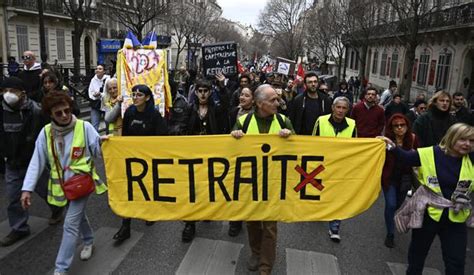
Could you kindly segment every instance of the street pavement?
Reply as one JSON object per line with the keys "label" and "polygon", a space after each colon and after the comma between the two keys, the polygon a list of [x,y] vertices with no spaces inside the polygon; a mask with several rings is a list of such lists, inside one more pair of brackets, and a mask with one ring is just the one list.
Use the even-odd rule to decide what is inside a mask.
{"label": "street pavement", "polygon": [[[246,264],[250,254],[245,226],[240,236],[232,238],[227,235],[228,223],[217,221],[197,223],[197,237],[191,244],[181,243],[181,231],[184,226],[183,222],[158,222],[151,226],[146,226],[144,221],[132,220],[132,237],[120,246],[115,246],[111,238],[120,226],[121,220],[108,208],[107,195],[93,195],[89,201],[87,209],[89,218],[96,235],[94,256],[88,262],[81,262],[77,253],[70,274],[257,274],[247,271]],[[327,222],[279,223],[277,257],[273,274],[404,274],[410,235],[396,235],[396,247],[392,249],[384,247],[385,228],[383,217],[383,194],[369,210],[355,218],[343,221],[341,228],[342,243],[337,244],[329,241]],[[30,212],[32,236],[13,248],[0,248],[0,274],[52,274],[56,254],[62,237],[62,225],[48,226],[49,207],[35,194]],[[425,265],[427,269],[424,274],[444,274],[444,270],[439,241],[435,239]],[[8,233],[5,187],[3,179],[0,183],[0,238]],[[474,274],[474,230],[469,228],[466,264],[466,274]]]}

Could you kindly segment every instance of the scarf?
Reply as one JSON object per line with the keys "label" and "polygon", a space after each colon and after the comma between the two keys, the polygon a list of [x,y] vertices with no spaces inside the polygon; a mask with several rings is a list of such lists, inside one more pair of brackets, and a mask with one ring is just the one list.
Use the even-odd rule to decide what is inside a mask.
{"label": "scarf", "polygon": [[74,130],[77,119],[74,114],[72,117],[71,121],[68,125],[62,126],[57,125],[52,119],[51,123],[51,129],[54,141],[56,139],[59,149],[61,155],[64,155],[64,136]]}

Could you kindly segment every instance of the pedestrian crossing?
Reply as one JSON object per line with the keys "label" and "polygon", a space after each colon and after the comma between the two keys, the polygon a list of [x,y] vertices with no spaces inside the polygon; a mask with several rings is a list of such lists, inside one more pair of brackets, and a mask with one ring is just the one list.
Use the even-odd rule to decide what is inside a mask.
{"label": "pedestrian crossing", "polygon": [[[176,275],[199,274],[211,275],[216,274],[237,274],[237,263],[246,263],[248,259],[240,259],[242,249],[246,244],[221,240],[215,240],[203,238],[195,238],[188,249],[175,272]],[[69,274],[112,274],[126,258],[129,253],[143,237],[143,233],[132,231],[131,238],[124,242],[119,246],[114,245],[113,234],[119,229],[108,227],[100,227],[95,233],[93,257],[87,261],[81,261],[78,256],[83,246],[79,245]],[[286,274],[338,275],[342,274],[339,261],[334,255],[313,251],[307,251],[290,248],[285,248],[286,263],[279,264],[286,264]],[[30,216],[29,221],[32,234],[27,238],[10,247],[0,247],[0,260],[7,257],[11,253],[46,229],[48,226],[47,219]],[[398,275],[405,274],[407,265],[403,263],[386,262],[388,274]],[[4,236],[10,232],[8,221],[6,220],[0,223],[0,236]],[[424,271],[423,275],[438,275],[443,274],[439,270],[427,267]],[[54,274],[54,261],[50,269],[47,274]],[[0,267],[0,274],[3,272]]]}
{"label": "pedestrian crossing", "polygon": [[[31,234],[27,237],[10,246],[6,247],[0,247],[0,260],[4,258],[19,247],[33,238],[48,227],[48,220],[46,219],[33,216],[29,216],[28,223],[30,226],[30,230]],[[8,220],[5,220],[0,223],[0,235],[2,238],[10,233],[11,229]]]}

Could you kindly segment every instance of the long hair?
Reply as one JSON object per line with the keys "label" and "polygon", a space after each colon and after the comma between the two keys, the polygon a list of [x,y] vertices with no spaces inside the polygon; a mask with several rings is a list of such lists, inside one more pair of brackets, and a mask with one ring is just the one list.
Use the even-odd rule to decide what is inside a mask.
{"label": "long hair", "polygon": [[447,92],[443,90],[439,90],[434,94],[428,102],[428,109],[431,109],[436,104],[438,99],[441,97],[448,97],[450,101],[449,105],[449,109],[447,110],[450,110],[452,105],[452,96]]}
{"label": "long hair", "polygon": [[411,124],[409,120],[405,115],[398,113],[396,113],[390,117],[387,124],[386,125],[385,132],[385,136],[395,141],[396,137],[396,136],[393,130],[392,124],[394,120],[400,120],[400,119],[404,120],[407,126],[407,130],[403,138],[403,143],[402,147],[407,150],[412,149],[413,143],[414,142],[411,128]]}
{"label": "long hair", "polygon": [[[147,113],[151,114],[155,112],[155,102],[153,94],[151,90],[147,85],[139,84],[132,87],[132,91],[138,91],[142,93],[146,96],[150,96],[149,100],[146,101],[145,109],[144,112]],[[135,105],[132,105],[129,107],[133,113],[137,112],[138,111]]]}

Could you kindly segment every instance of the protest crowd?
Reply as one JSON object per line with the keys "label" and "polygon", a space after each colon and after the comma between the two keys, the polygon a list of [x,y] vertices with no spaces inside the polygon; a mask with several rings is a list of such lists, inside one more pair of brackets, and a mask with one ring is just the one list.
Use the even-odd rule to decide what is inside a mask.
{"label": "protest crowd", "polygon": [[[301,135],[355,139],[360,138],[379,138],[386,142],[386,156],[380,181],[385,201],[384,217],[387,237],[379,242],[389,248],[396,246],[396,229],[408,223],[412,226],[414,212],[418,211],[418,227],[412,227],[411,244],[407,252],[408,264],[407,274],[421,274],[434,237],[439,236],[442,246],[446,274],[464,274],[467,240],[467,225],[474,225],[471,209],[470,193],[474,190],[474,166],[474,116],[463,93],[450,94],[442,90],[436,91],[430,99],[419,93],[413,104],[408,105],[395,81],[389,81],[385,90],[380,91],[368,83],[362,83],[352,76],[332,87],[312,71],[285,74],[254,68],[243,68],[235,74],[208,74],[186,70],[185,66],[169,72],[167,79],[171,95],[171,106],[165,116],[156,108],[151,87],[142,84],[134,85],[129,92],[132,104],[122,113],[123,95],[118,88],[117,76],[108,74],[104,65],[98,65],[88,89],[91,107],[91,122],[78,119],[80,110],[75,99],[63,83],[61,73],[41,67],[32,51],[23,53],[24,68],[17,74],[4,79],[1,85],[2,93],[0,133],[1,154],[3,159],[6,194],[0,194],[1,198],[9,201],[7,210],[11,233],[0,237],[0,248],[10,246],[29,235],[28,210],[44,202],[30,200],[35,191],[51,209],[50,225],[64,224],[62,240],[57,254],[54,274],[67,274],[73,260],[77,244],[82,245],[80,260],[88,260],[94,255],[94,235],[86,213],[88,197],[91,193],[104,194],[107,190],[107,183],[96,171],[97,161],[102,160],[101,144],[108,142],[111,136],[153,136],[228,135],[240,141],[246,135],[270,134],[286,139],[293,135]],[[248,270],[266,274],[271,274],[277,251],[278,225],[277,221],[229,221],[228,233],[231,237],[238,236],[246,225],[251,256],[247,263]],[[328,237],[336,244],[344,240],[344,220],[331,220],[327,226]],[[116,217],[122,220],[122,226],[116,234],[110,237],[119,245],[131,237],[131,222],[139,222],[128,217]],[[181,236],[182,242],[191,242],[199,232],[199,221],[184,221]],[[94,191],[77,198],[67,190],[66,183],[88,182]],[[106,129],[99,134],[101,121],[105,122]],[[146,221],[146,226],[153,226],[154,221]],[[417,203],[425,205],[421,211]]]}

